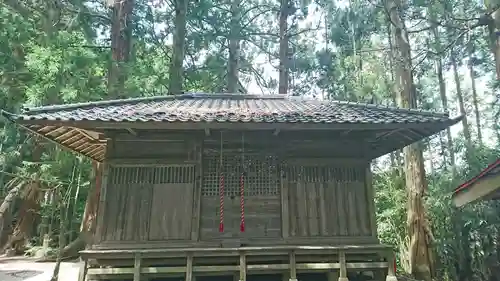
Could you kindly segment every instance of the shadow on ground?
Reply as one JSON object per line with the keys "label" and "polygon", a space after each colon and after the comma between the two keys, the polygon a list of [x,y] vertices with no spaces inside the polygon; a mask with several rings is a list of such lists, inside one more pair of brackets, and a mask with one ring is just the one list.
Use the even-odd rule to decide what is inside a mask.
{"label": "shadow on ground", "polygon": [[36,276],[43,273],[43,271],[27,270],[4,270],[0,269],[0,280],[5,281],[19,281]]}

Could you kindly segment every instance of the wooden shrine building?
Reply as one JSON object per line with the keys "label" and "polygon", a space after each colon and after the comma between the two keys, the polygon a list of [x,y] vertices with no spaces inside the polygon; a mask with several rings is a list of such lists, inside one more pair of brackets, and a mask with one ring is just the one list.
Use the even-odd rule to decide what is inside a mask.
{"label": "wooden shrine building", "polygon": [[282,276],[288,280],[355,280],[360,272],[369,273],[373,280],[395,280],[392,249],[378,241],[370,166],[371,160],[434,134],[459,121],[439,113],[343,102],[309,100],[284,96],[266,96],[219,94],[184,94],[182,95],[108,101],[40,107],[26,110],[20,114],[2,113],[23,128],[101,163],[103,167],[95,244],[80,254],[87,262],[81,278],[92,279],[167,280],[162,278],[209,280],[215,276],[220,280],[282,280]]}
{"label": "wooden shrine building", "polygon": [[487,167],[476,176],[460,185],[453,193],[452,198],[455,206],[460,207],[472,202],[483,200],[496,200],[500,199],[500,159],[499,159]]}

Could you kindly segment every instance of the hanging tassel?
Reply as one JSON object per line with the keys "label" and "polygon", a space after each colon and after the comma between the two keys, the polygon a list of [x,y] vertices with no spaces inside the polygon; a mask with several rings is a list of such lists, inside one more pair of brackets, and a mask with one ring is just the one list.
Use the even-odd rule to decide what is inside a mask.
{"label": "hanging tassel", "polygon": [[244,173],[242,173],[240,177],[240,201],[241,215],[240,228],[240,232],[244,232],[245,230],[245,225],[244,206]]}
{"label": "hanging tassel", "polygon": [[220,176],[219,192],[220,198],[220,217],[219,232],[224,232],[224,176],[222,172],[221,171]]}

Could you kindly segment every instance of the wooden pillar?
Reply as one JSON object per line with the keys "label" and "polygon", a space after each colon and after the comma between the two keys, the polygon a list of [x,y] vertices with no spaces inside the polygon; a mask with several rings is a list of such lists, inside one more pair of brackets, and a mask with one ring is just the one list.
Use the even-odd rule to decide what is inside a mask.
{"label": "wooden pillar", "polygon": [[395,260],[395,256],[393,252],[391,251],[387,254],[388,268],[388,273],[386,279],[386,281],[397,281],[396,273],[394,267]]}
{"label": "wooden pillar", "polygon": [[289,228],[289,222],[290,218],[289,211],[289,190],[288,185],[285,181],[285,172],[281,170],[281,178],[280,176],[281,184],[281,191],[280,189],[281,197],[281,205],[282,209],[281,213],[282,227],[282,235],[283,239],[287,239],[289,236],[290,231]]}
{"label": "wooden pillar", "polygon": [[246,281],[246,274],[247,276],[246,269],[246,257],[244,253],[242,251],[240,254],[240,262],[239,266],[240,268],[239,277],[239,281]]}
{"label": "wooden pillar", "polygon": [[186,269],[186,274],[185,281],[192,281],[193,279],[193,258],[192,254],[188,254],[187,258]]}
{"label": "wooden pillar", "polygon": [[191,240],[196,241],[200,241],[200,234],[201,212],[202,185],[203,183],[203,167],[202,163],[203,155],[203,140],[197,146],[196,154],[197,163],[195,166],[195,175],[196,179],[195,179],[193,208],[193,212],[191,236]]}
{"label": "wooden pillar", "polygon": [[347,274],[346,260],[345,253],[344,251],[340,251],[339,254],[339,262],[340,266],[339,275],[338,281],[348,281]]}
{"label": "wooden pillar", "polygon": [[133,281],[140,281],[141,279],[141,257],[139,253],[136,253],[134,259],[134,266]]}
{"label": "wooden pillar", "polygon": [[99,173],[101,177],[100,182],[101,186],[100,187],[98,204],[97,208],[96,231],[94,238],[97,242],[102,242],[104,239],[103,235],[105,234],[104,228],[106,224],[104,220],[105,212],[107,190],[109,170],[109,165],[105,162],[101,164],[100,170],[101,169],[103,170]]}
{"label": "wooden pillar", "polygon": [[290,281],[297,281],[296,263],[296,259],[295,252],[293,251],[291,251],[289,255],[290,269]]}
{"label": "wooden pillar", "polygon": [[368,209],[370,217],[370,228],[371,236],[372,236],[374,240],[378,241],[377,227],[376,220],[376,215],[375,202],[373,188],[373,178],[370,165],[372,163],[368,163],[367,167],[366,168],[365,187],[368,203]]}

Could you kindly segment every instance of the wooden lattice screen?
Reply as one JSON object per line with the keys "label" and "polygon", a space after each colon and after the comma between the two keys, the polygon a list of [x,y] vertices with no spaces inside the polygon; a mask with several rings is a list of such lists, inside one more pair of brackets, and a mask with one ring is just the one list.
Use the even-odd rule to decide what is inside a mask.
{"label": "wooden lattice screen", "polygon": [[110,167],[107,195],[107,202],[105,212],[107,226],[106,241],[132,241],[190,239],[191,231],[191,223],[195,177],[195,167],[191,165],[166,165],[162,166],[144,166],[140,167],[122,166]]}
{"label": "wooden lattice screen", "polygon": [[212,154],[204,157],[204,177],[202,191],[203,196],[219,196],[220,173],[224,173],[225,191],[225,196],[240,196],[240,176],[244,171],[245,179],[245,196],[274,195],[279,195],[279,172],[276,157],[270,156],[232,154],[223,154],[221,167],[221,156],[216,154]]}
{"label": "wooden lattice screen", "polygon": [[[202,239],[209,239],[221,237],[277,237],[281,235],[280,220],[280,174],[276,157],[252,154],[243,155],[239,153],[226,153],[222,155],[222,166],[220,153],[204,155],[203,164],[203,172],[201,233]],[[222,171],[224,178],[224,233],[219,233],[220,211],[220,175]],[[244,171],[244,203],[245,223],[246,227],[245,232],[240,232],[241,209],[240,184],[240,177]]]}
{"label": "wooden lattice screen", "polygon": [[286,172],[285,174],[287,181],[292,182],[302,181],[307,182],[327,182],[331,181],[340,182],[347,182],[364,181],[366,171],[365,171],[364,167],[352,166],[314,166],[310,164],[302,166],[296,165],[291,165],[286,168]]}
{"label": "wooden lattice screen", "polygon": [[116,184],[147,183],[152,184],[175,183],[190,183],[194,182],[194,177],[195,169],[193,165],[168,165],[164,166],[115,166],[111,167],[109,177],[109,184]]}

